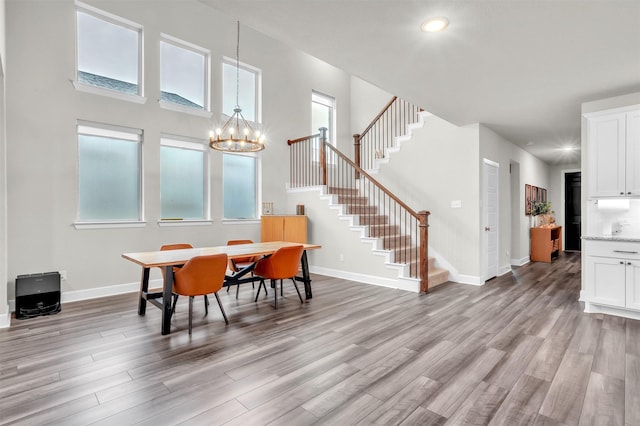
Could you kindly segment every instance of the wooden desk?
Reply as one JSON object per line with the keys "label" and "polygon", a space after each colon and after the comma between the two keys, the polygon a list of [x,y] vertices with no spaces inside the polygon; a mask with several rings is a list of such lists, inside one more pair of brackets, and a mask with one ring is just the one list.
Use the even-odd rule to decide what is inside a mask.
{"label": "wooden desk", "polygon": [[[173,267],[185,264],[191,257],[206,255],[226,253],[230,259],[248,257],[270,255],[281,247],[300,244],[280,241],[272,242],[186,249],[131,253],[123,253],[122,257],[143,267],[141,281],[138,315],[146,315],[146,302],[148,301],[162,310],[162,335],[170,334],[171,306],[173,279]],[[311,285],[306,251],[319,248],[322,246],[311,244],[303,244],[304,249],[301,261],[302,276],[295,279],[304,283],[306,299],[312,298]],[[162,291],[152,293],[148,292],[149,280],[149,272],[152,267],[165,268],[163,287]],[[242,278],[253,269],[253,264],[237,273],[225,278],[225,285],[230,285],[257,280],[258,277]]]}

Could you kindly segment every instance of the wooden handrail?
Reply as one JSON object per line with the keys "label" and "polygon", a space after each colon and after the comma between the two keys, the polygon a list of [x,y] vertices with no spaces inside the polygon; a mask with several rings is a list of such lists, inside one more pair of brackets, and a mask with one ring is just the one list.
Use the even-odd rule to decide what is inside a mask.
{"label": "wooden handrail", "polygon": [[[383,185],[372,177],[364,170],[358,166],[341,152],[334,147],[330,144],[326,142],[322,144],[330,149],[341,158],[350,165],[356,169],[359,174],[364,176],[378,187],[387,195],[397,203],[411,214],[414,218],[419,219],[419,214],[401,200],[394,194]],[[428,214],[430,212],[425,212]]]}
{"label": "wooden handrail", "polygon": [[319,137],[320,136],[319,132],[318,134],[316,134],[308,136],[295,139],[291,140],[287,140],[287,143],[289,146],[294,144],[297,143],[303,142],[307,140],[311,139],[315,137]]}
{"label": "wooden handrail", "polygon": [[362,132],[358,135],[360,139],[361,138],[371,129],[380,118],[391,106],[396,100],[398,96],[394,96],[388,103],[372,121],[363,132]]}

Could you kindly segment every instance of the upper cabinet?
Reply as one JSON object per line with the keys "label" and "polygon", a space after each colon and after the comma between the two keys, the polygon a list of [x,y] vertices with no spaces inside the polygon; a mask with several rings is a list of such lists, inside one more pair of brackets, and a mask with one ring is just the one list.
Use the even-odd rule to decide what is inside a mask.
{"label": "upper cabinet", "polygon": [[588,181],[588,197],[640,197],[640,107],[634,107],[633,109],[617,110],[609,112],[603,112],[585,115],[588,121],[587,136],[589,172]]}

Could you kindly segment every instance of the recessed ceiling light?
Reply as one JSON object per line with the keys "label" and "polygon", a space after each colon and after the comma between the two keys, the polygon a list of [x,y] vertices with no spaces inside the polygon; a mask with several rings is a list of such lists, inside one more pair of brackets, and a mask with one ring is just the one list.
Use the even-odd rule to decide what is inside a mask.
{"label": "recessed ceiling light", "polygon": [[445,17],[436,17],[438,18],[427,19],[421,26],[421,30],[424,32],[439,32],[444,30],[449,24],[449,20]]}

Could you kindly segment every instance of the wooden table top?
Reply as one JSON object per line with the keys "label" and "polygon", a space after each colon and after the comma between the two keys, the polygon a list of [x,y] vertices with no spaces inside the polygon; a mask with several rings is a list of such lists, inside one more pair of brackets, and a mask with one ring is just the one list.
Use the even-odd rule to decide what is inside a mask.
{"label": "wooden table top", "polygon": [[279,241],[271,242],[210,247],[173,250],[130,253],[123,253],[122,257],[144,267],[158,267],[185,264],[191,257],[206,255],[226,253],[230,259],[252,256],[258,256],[272,254],[280,247],[303,245],[305,250],[319,249],[322,246],[315,244],[302,244]]}

